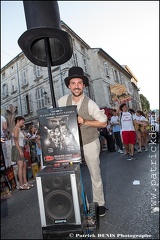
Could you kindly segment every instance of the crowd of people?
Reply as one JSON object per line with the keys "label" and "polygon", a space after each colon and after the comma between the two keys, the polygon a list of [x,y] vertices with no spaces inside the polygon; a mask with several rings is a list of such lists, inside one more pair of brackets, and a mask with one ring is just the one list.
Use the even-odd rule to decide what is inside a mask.
{"label": "crowd of people", "polygon": [[[100,217],[105,216],[106,212],[106,203],[103,188],[100,165],[100,152],[107,147],[108,151],[112,152],[116,151],[121,154],[125,153],[127,160],[132,160],[136,159],[134,152],[136,150],[140,154],[144,148],[144,151],[148,151],[148,144],[150,140],[149,132],[152,122],[152,113],[149,119],[141,110],[128,109],[126,102],[118,105],[117,109],[112,109],[111,114],[112,114],[111,119],[107,119],[103,109],[100,109],[96,103],[84,94],[84,90],[89,84],[88,78],[84,74],[83,69],[79,67],[73,67],[69,69],[68,77],[64,79],[67,88],[70,89],[71,93],[62,97],[58,101],[58,106],[61,107],[73,105],[77,105],[77,120],[79,128],[80,140],[83,150],[85,162],[89,170],[92,186],[92,194],[93,202],[98,202],[98,213]],[[17,116],[15,119],[15,126],[12,135],[13,142],[12,147],[12,161],[17,162],[18,168],[18,176],[20,184],[19,189],[22,190],[27,190],[34,186],[27,182],[26,169],[26,157],[33,164],[37,162],[39,163],[39,168],[42,169],[41,162],[41,140],[40,135],[34,125],[31,125],[27,132],[25,128],[25,120],[23,116]],[[68,144],[71,134],[67,132],[65,124],[62,126],[58,126],[50,132],[50,137],[49,137],[51,144],[58,148],[62,147],[62,139],[66,142],[67,150],[72,150],[72,146]],[[137,142],[138,144],[138,149],[134,149]],[[159,124],[159,118],[154,122]],[[158,136],[155,140],[158,141]]]}
{"label": "crowd of people", "polygon": [[150,114],[146,114],[141,110],[135,110],[127,107],[127,103],[118,104],[118,109],[111,109],[111,117],[107,125],[106,129],[99,129],[100,133],[101,152],[105,151],[106,149],[110,152],[115,152],[116,150],[123,155],[123,149],[125,149],[125,155],[128,160],[135,160],[137,159],[134,154],[135,150],[136,151],[141,154],[143,150],[147,152],[149,150],[148,146],[152,139],[150,135],[151,126],[155,126],[155,132],[156,136],[155,137],[154,142],[158,143],[159,133],[159,115],[156,119],[154,110]]}
{"label": "crowd of people", "polygon": [[[13,165],[16,164],[18,168],[17,176],[15,177],[18,181],[17,188],[20,190],[28,190],[35,185],[29,183],[28,180],[27,169],[28,167],[32,167],[33,164],[37,164],[39,169],[40,170],[41,170],[42,160],[41,156],[42,154],[41,148],[40,135],[34,125],[29,126],[28,130],[27,128],[26,130],[25,123],[25,118],[22,116],[19,116],[15,117],[15,125],[11,134],[11,161]],[[7,136],[5,133],[7,129],[7,123],[6,119],[2,116],[1,117],[1,143],[4,143],[6,139],[7,141]],[[2,155],[1,162],[5,168],[7,168],[5,165],[5,158],[3,148],[2,150]]]}

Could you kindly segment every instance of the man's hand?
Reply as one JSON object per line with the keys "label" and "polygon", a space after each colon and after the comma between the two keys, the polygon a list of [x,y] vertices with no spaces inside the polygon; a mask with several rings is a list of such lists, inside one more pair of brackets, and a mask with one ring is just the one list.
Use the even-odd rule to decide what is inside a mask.
{"label": "man's hand", "polygon": [[78,116],[78,123],[80,126],[85,124],[85,119],[80,116]]}

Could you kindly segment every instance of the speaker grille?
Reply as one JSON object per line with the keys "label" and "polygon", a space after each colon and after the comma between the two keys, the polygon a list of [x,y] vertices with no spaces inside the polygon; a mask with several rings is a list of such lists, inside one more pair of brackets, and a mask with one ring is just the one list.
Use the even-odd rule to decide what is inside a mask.
{"label": "speaker grille", "polygon": [[49,217],[51,220],[58,219],[67,219],[69,220],[72,216],[74,212],[73,209],[73,205],[72,196],[66,192],[58,190],[57,190],[53,192],[49,193],[45,199],[45,205],[46,213]]}
{"label": "speaker grille", "polygon": [[72,191],[70,179],[70,174],[67,172],[62,172],[60,173],[55,173],[47,175],[42,179],[43,196],[44,200],[45,212],[47,224],[52,224],[56,222],[56,220],[62,220],[67,223],[70,222],[74,222],[75,220],[73,202]]}

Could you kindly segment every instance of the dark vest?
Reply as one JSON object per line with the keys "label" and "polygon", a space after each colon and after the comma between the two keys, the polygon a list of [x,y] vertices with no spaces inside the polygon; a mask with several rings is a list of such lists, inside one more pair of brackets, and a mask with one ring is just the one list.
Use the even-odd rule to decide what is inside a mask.
{"label": "dark vest", "polygon": [[[97,139],[99,137],[99,133],[97,129],[97,128],[84,125],[81,125],[80,129],[82,140],[83,145],[90,143]],[[84,98],[80,107],[79,112],[78,110],[78,115],[87,120],[96,120],[90,116],[88,110],[88,106],[89,98],[86,96],[84,96]],[[66,104],[66,106],[68,106],[72,105],[72,97],[73,96],[69,95]]]}

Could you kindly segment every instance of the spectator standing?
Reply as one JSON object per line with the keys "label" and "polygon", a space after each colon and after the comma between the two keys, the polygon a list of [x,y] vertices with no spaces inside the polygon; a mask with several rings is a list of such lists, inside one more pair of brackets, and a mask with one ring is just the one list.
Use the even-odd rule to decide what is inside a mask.
{"label": "spectator standing", "polygon": [[136,141],[136,136],[134,124],[139,124],[145,126],[146,124],[146,123],[139,121],[135,119],[135,115],[130,113],[126,104],[127,103],[123,103],[119,106],[118,111],[120,110],[122,112],[118,115],[120,116],[120,121],[122,128],[122,133],[123,143],[125,147],[126,152],[126,156],[127,160],[136,160],[136,158],[134,155],[134,145]]}
{"label": "spectator standing", "polygon": [[24,135],[24,157],[27,159],[25,160],[29,163],[26,165],[30,166],[31,164],[30,150],[28,138],[27,132],[24,124],[21,128],[21,130]]}
{"label": "spectator standing", "polygon": [[32,185],[27,182],[26,169],[27,166],[26,161],[24,157],[24,135],[21,130],[21,127],[24,125],[25,119],[23,116],[17,116],[15,119],[15,126],[12,133],[12,141],[13,139],[12,146],[12,160],[13,162],[17,162],[18,168],[18,177],[20,185],[19,186],[19,190],[27,190],[34,186]]}
{"label": "spectator standing", "polygon": [[4,116],[1,115],[1,143],[0,148],[1,146],[1,152],[4,165],[7,166],[5,159],[6,159],[6,148],[5,141],[7,137],[6,133],[7,127],[7,122]]}
{"label": "spectator standing", "polygon": [[34,125],[30,125],[32,126],[29,126],[28,131],[28,136],[30,149],[31,159],[32,164],[37,163],[38,163],[37,153],[36,148],[36,142],[37,138],[39,141],[40,137],[41,136],[37,136],[37,130]]}
{"label": "spectator standing", "polygon": [[7,122],[4,116],[1,115],[1,138],[6,138]]}
{"label": "spectator standing", "polygon": [[119,107],[117,111],[118,114],[120,118],[120,120],[122,135],[123,143],[125,148],[126,154],[126,159],[129,160],[136,160],[136,157],[134,155],[134,145],[136,140],[136,136],[133,122],[133,118],[130,112],[128,112],[128,109],[126,103],[122,103]]}
{"label": "spectator standing", "polygon": [[119,153],[123,153],[123,145],[121,139],[121,135],[120,130],[121,130],[119,118],[117,114],[117,113],[116,109],[113,109],[112,112],[112,116],[110,122],[110,123],[112,127],[113,134],[116,142],[117,147],[119,148],[118,151]]}
{"label": "spectator standing", "polygon": [[40,134],[38,129],[36,129],[37,134],[38,138],[36,140],[36,149],[38,161],[38,164],[39,170],[42,170],[42,151],[41,147]]}
{"label": "spectator standing", "polygon": [[[136,112],[135,119],[136,120],[139,122],[141,122],[137,124],[136,122],[136,125],[135,129],[136,129],[138,141],[139,147],[140,148],[136,151],[139,153],[143,152],[142,151],[142,146],[144,142],[145,146],[145,151],[148,151],[148,140],[146,130],[145,126],[146,128],[147,125],[147,119],[145,117],[142,111],[141,110],[137,110]],[[142,124],[140,123],[145,123],[143,124]],[[143,125],[145,124],[146,124],[146,125]]]}
{"label": "spectator standing", "polygon": [[116,151],[115,146],[115,139],[113,135],[112,128],[112,127],[109,120],[107,122],[107,128],[106,126],[107,134],[106,133],[105,137],[107,141],[107,147],[109,152],[115,152]]}
{"label": "spectator standing", "polygon": [[84,89],[89,85],[88,78],[84,74],[83,69],[79,67],[72,67],[69,70],[68,78],[67,76],[64,80],[66,85],[71,91],[71,95],[66,95],[59,99],[58,102],[59,107],[65,106],[76,105],[78,114],[78,122],[82,139],[84,156],[85,157],[85,161],[88,167],[91,176],[93,197],[93,202],[97,202],[99,206],[98,209],[99,216],[104,216],[106,213],[104,194],[100,168],[100,161],[99,157],[100,153],[100,148],[99,133],[98,128],[102,128],[106,127],[107,118],[103,110],[100,110],[97,104],[91,99],[84,95]]}

